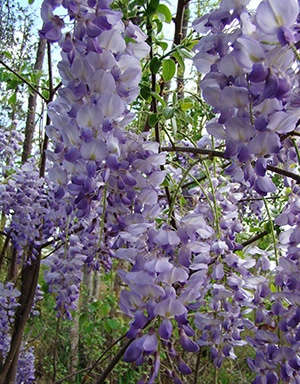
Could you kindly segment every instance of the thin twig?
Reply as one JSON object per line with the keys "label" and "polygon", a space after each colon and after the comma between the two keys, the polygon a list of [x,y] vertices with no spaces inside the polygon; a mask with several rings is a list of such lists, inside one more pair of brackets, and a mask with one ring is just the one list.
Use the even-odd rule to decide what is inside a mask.
{"label": "thin twig", "polygon": [[252,237],[246,241],[242,243],[241,244],[242,247],[245,247],[255,242],[260,239],[269,234],[266,230]]}
{"label": "thin twig", "polygon": [[0,64],[2,64],[6,69],[12,73],[26,84],[30,88],[37,94],[46,102],[48,101],[39,91],[39,90],[34,87],[28,80],[11,68],[0,59]]}
{"label": "thin twig", "polygon": [[84,383],[86,379],[94,368],[99,364],[102,359],[107,353],[109,351],[118,343],[124,338],[126,337],[126,334],[125,334],[122,336],[109,346],[100,356],[92,366],[91,366],[81,382],[81,384],[85,384]]}
{"label": "thin twig", "polygon": [[53,384],[60,384],[69,379],[73,377],[74,376],[78,375],[87,371],[91,369],[91,367],[87,367],[72,373],[57,381],[52,383]]}
{"label": "thin twig", "polygon": [[129,346],[132,343],[133,339],[127,341],[114,357],[112,360],[103,372],[101,376],[96,382],[95,384],[104,384],[104,383],[106,379],[119,361],[122,357],[126,350]]}
{"label": "thin twig", "polygon": [[195,370],[194,373],[194,384],[197,384],[198,374],[200,365],[201,355],[202,352],[200,347],[198,354],[197,355]]}
{"label": "thin twig", "polygon": [[57,320],[55,336],[54,342],[53,359],[53,381],[54,383],[56,379],[57,367],[56,365],[57,361],[57,348],[58,338],[60,322],[60,317],[58,317]]}

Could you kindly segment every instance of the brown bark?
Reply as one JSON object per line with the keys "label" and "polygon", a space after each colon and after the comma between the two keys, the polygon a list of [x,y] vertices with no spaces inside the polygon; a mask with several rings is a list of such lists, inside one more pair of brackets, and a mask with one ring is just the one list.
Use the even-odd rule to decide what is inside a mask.
{"label": "brown bark", "polygon": [[[47,54],[48,64],[49,84],[49,98],[48,102],[51,102],[53,98],[54,94],[58,88],[53,88],[53,83],[52,66],[51,49],[51,45],[48,41],[47,44]],[[46,132],[45,131],[42,147],[41,159],[40,168],[40,177],[44,177],[46,166],[46,153],[48,145],[49,139]],[[47,115],[46,124],[46,125],[50,125],[50,120],[49,115]],[[61,85],[59,83],[58,87]]]}
{"label": "brown bark", "polygon": [[[22,161],[22,165],[27,161],[31,154],[33,137],[35,128],[35,118],[37,102],[37,93],[33,93],[29,95],[28,104],[28,109],[25,130],[25,138],[23,146]],[[36,59],[34,67],[34,71],[38,71],[42,70],[43,63],[44,59],[46,44],[46,39],[40,39],[38,45]]]}
{"label": "brown bark", "polygon": [[188,4],[189,0],[178,0],[177,6],[177,10],[176,15],[174,20],[175,26],[174,41],[174,45],[180,45],[181,41],[183,37],[183,26],[184,22],[185,10]]}
{"label": "brown bark", "polygon": [[32,307],[37,285],[40,266],[40,254],[35,261],[30,265],[23,266],[21,277],[21,288],[20,305],[17,310],[16,313],[13,332],[9,351],[0,373],[0,384],[14,384],[17,370],[18,360],[21,343],[25,327]]}
{"label": "brown bark", "polygon": [[69,374],[74,376],[70,381],[70,383],[75,383],[76,381],[75,372],[77,371],[79,362],[78,350],[79,344],[79,309],[78,307],[76,312],[77,312],[74,317],[73,320],[70,332],[70,341],[71,345],[70,354],[70,361]]}
{"label": "brown bark", "polygon": [[[178,5],[177,14],[179,10],[183,14],[178,15],[178,21],[175,25],[175,31],[174,42],[177,41],[179,42],[176,44],[180,44],[182,40],[186,37],[189,18],[189,4],[186,0],[185,5],[182,9],[179,5],[180,1],[179,1]],[[177,81],[178,99],[182,99],[184,96],[184,72],[180,66],[178,64],[177,71]]]}

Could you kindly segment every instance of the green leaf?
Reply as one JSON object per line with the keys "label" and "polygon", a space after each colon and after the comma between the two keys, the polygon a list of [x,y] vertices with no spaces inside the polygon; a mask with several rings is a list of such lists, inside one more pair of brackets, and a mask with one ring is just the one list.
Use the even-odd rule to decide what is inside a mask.
{"label": "green leaf", "polygon": [[34,0],[28,0],[28,4],[30,5],[34,3]]}
{"label": "green leaf", "polygon": [[157,93],[155,92],[151,92],[151,95],[160,102],[163,107],[165,107],[166,104],[162,97]]}
{"label": "green leaf", "polygon": [[7,57],[7,58],[12,59],[12,57],[11,53],[10,53],[7,51],[3,51],[2,54]]}
{"label": "green leaf", "polygon": [[86,333],[91,334],[94,330],[94,324],[90,323],[89,323],[85,325],[84,330]]}
{"label": "green leaf", "polygon": [[189,50],[187,50],[187,49],[183,47],[184,48],[179,49],[178,52],[179,50],[183,58],[185,58],[192,59],[193,57]]}
{"label": "green leaf", "polygon": [[158,15],[161,19],[161,21],[163,21],[167,23],[170,23],[172,20],[172,14],[168,7],[164,4],[159,4],[157,8],[157,11]]}
{"label": "green leaf", "polygon": [[194,39],[190,39],[188,42],[188,44],[186,46],[187,49],[191,51],[194,47],[199,41],[200,40]]}
{"label": "green leaf", "polygon": [[261,228],[257,227],[252,227],[248,230],[252,233],[257,233],[261,232]]}
{"label": "green leaf", "polygon": [[185,71],[185,65],[184,60],[181,54],[181,51],[175,51],[173,54],[173,56],[177,61],[179,65],[183,72]]}
{"label": "green leaf", "polygon": [[157,57],[155,56],[150,62],[150,69],[153,74],[157,74],[161,66],[161,60]]}
{"label": "green leaf", "polygon": [[191,109],[192,107],[193,109],[194,103],[194,102],[192,98],[190,97],[185,97],[184,99],[180,100],[180,106],[183,111],[187,111]]}
{"label": "green leaf", "polygon": [[144,14],[144,16],[149,16],[155,13],[157,10],[159,4],[159,0],[151,0],[148,5]]}
{"label": "green leaf", "polygon": [[162,113],[163,117],[167,120],[167,119],[171,119],[174,115],[174,109],[170,107],[165,107],[167,108],[163,108]]}
{"label": "green leaf", "polygon": [[110,305],[106,303],[103,303],[100,307],[100,313],[102,317],[106,317],[109,313],[111,309]]}
{"label": "green leaf", "polygon": [[119,327],[119,322],[115,319],[107,319],[107,321],[106,319],[107,323],[110,327],[110,328],[115,330],[116,329]]}
{"label": "green leaf", "polygon": [[161,47],[163,51],[167,50],[169,46],[169,44],[163,41],[156,41],[156,44]]}
{"label": "green leaf", "polygon": [[14,78],[7,82],[7,89],[10,89],[14,90],[20,85],[24,83],[19,79],[17,78]]}
{"label": "green leaf", "polygon": [[174,136],[175,135],[177,134],[177,121],[175,117],[174,116],[171,120],[171,124]]}
{"label": "green leaf", "polygon": [[50,95],[49,91],[44,89],[43,91],[42,89],[42,94],[46,100],[48,100]]}
{"label": "green leaf", "polygon": [[265,225],[265,229],[268,233],[268,234],[272,233],[273,228],[272,224],[268,221]]}
{"label": "green leaf", "polygon": [[17,100],[17,96],[15,91],[10,97],[8,100],[8,103],[11,104],[15,104]]}
{"label": "green leaf", "polygon": [[149,100],[149,99],[151,95],[151,91],[149,87],[147,86],[141,86],[140,95],[144,100]]}
{"label": "green leaf", "polygon": [[244,259],[245,257],[244,253],[240,250],[238,250],[235,252],[240,258]]}
{"label": "green leaf", "polygon": [[183,112],[178,114],[178,119],[179,119],[181,123],[193,124],[193,120],[190,115],[186,113],[187,112],[183,110],[181,111]]}
{"label": "green leaf", "polygon": [[156,25],[156,34],[158,34],[162,31],[163,25],[163,23],[157,18],[156,17],[153,21]]}
{"label": "green leaf", "polygon": [[79,324],[80,330],[87,321],[88,319],[88,314],[86,313],[81,313],[79,319]]}
{"label": "green leaf", "polygon": [[132,43],[135,44],[138,42],[136,40],[129,36],[124,36],[124,40],[126,44]]}
{"label": "green leaf", "polygon": [[108,333],[110,333],[112,330],[108,323],[106,322],[108,321],[104,322],[103,326],[104,326],[105,331]]}
{"label": "green leaf", "polygon": [[178,100],[177,94],[178,93],[174,92],[172,94],[172,104],[175,105],[177,104]]}
{"label": "green leaf", "polygon": [[157,123],[159,120],[159,118],[157,114],[155,113],[153,113],[149,115],[148,122],[150,126],[150,127],[154,127]]}
{"label": "green leaf", "polygon": [[172,79],[175,74],[176,70],[176,66],[173,60],[171,59],[164,59],[162,65],[162,74],[165,81],[168,81]]}
{"label": "green leaf", "polygon": [[89,306],[89,309],[93,312],[98,312],[100,304],[99,301],[94,301],[96,302],[92,302]]}

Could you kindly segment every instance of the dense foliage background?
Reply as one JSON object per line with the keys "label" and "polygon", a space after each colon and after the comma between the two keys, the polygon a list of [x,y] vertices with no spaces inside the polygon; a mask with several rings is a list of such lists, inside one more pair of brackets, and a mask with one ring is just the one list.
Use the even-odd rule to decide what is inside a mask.
{"label": "dense foliage background", "polygon": [[[299,4],[297,0],[263,0],[254,6],[249,0],[195,1],[179,0],[176,4],[161,0],[80,0],[44,0],[38,20],[33,17],[32,8],[7,0],[0,3],[0,155],[1,163],[0,196],[1,216],[0,239],[0,383],[251,383],[257,384],[300,383],[300,299],[299,258],[300,254],[299,139]],[[40,20],[42,25],[39,33],[34,27]]]}

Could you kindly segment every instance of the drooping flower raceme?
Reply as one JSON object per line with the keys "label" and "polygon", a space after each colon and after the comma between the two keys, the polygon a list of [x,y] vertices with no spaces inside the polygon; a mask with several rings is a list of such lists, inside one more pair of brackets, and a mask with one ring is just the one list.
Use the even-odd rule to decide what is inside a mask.
{"label": "drooping flower raceme", "polygon": [[[289,149],[285,135],[289,135],[295,130],[299,116],[299,110],[295,107],[299,101],[299,95],[295,92],[298,86],[296,65],[291,65],[296,59],[293,47],[298,31],[296,21],[299,10],[298,1],[290,0],[286,3],[264,0],[260,4],[254,17],[250,18],[247,10],[242,3],[222,1],[220,6],[223,11],[217,15],[213,12],[194,22],[194,27],[199,33],[212,32],[202,38],[195,48],[197,52],[194,62],[198,70],[205,75],[200,84],[205,101],[213,107],[218,116],[207,127],[207,132],[219,139],[223,139],[227,145],[225,153],[232,163],[225,171],[237,180],[246,183],[260,194],[265,195],[269,192],[274,192],[276,188],[267,173],[268,165],[276,165],[282,162],[286,168],[290,161],[283,161],[282,156]],[[235,29],[228,29],[233,24]]]}
{"label": "drooping flower raceme", "polygon": [[[194,22],[194,27],[198,32],[207,33],[196,46],[195,64],[198,70],[205,74],[200,84],[204,100],[214,108],[216,116],[207,126],[207,131],[220,143],[225,142],[226,147],[225,154],[232,164],[224,171],[250,191],[254,189],[257,193],[264,196],[277,190],[267,170],[275,166],[280,166],[291,172],[295,162],[299,162],[297,143],[293,137],[298,134],[299,104],[297,54],[294,44],[298,39],[299,3],[295,0],[286,2],[262,0],[254,16],[250,16],[243,2],[222,1],[218,11],[214,11]],[[239,276],[233,275],[228,278],[230,287],[236,291],[240,306],[247,296],[248,305],[255,307],[255,322],[241,321],[251,335],[245,339],[256,351],[255,359],[248,359],[249,366],[257,375],[253,383],[288,381],[299,382],[299,376],[298,300],[299,292],[297,284],[298,220],[298,189],[291,180],[285,179],[285,185],[292,188],[290,201],[285,211],[274,221],[277,225],[286,227],[280,237],[281,245],[273,257],[278,265],[272,273],[275,277],[276,292],[270,290],[268,280],[256,281],[257,291],[251,299],[248,295],[245,275]],[[267,269],[271,266],[264,255],[261,260],[260,268]],[[270,310],[265,307],[265,299],[270,303]],[[214,276],[223,276],[221,268]]]}
{"label": "drooping flower raceme", "polygon": [[[120,12],[112,11],[106,3],[92,5],[89,1],[88,5],[81,3],[75,8],[70,4],[63,4],[67,9],[71,19],[75,18],[74,33],[68,33],[61,39],[60,28],[64,25],[52,17],[53,6],[45,17],[45,25],[41,32],[41,36],[46,38],[50,35],[50,41],[59,40],[62,50],[62,60],[59,65],[63,85],[56,100],[50,104],[48,112],[52,123],[46,129],[54,144],[54,149],[48,152],[48,159],[52,165],[49,170],[49,176],[55,186],[54,193],[58,202],[64,206],[71,226],[75,217],[80,220],[80,228],[73,239],[62,236],[63,241],[72,245],[59,249],[44,261],[49,267],[45,277],[51,289],[57,293],[57,309],[69,317],[69,310],[74,308],[81,278],[81,269],[83,260],[88,266],[97,268],[101,265],[109,268],[111,256],[133,260],[143,253],[148,240],[147,231],[156,225],[154,219],[160,215],[157,187],[166,176],[159,168],[165,161],[165,155],[158,152],[159,145],[148,140],[146,135],[136,135],[125,130],[126,125],[130,122],[133,116],[127,105],[135,99],[139,91],[138,83],[141,77],[140,59],[147,55],[149,48],[145,42],[146,37],[139,28],[130,23],[126,27],[121,20]],[[146,353],[155,353],[157,348],[152,342],[156,338],[153,332],[142,345]],[[156,377],[159,364],[159,357],[151,376]],[[50,2],[45,1],[42,9],[49,9]]]}
{"label": "drooping flower raceme", "polygon": [[[250,253],[244,261],[236,255],[235,234],[241,231],[236,205],[239,199],[227,201],[221,188],[222,180],[212,180],[212,186],[219,192],[199,197],[199,203],[185,215],[177,215],[177,230],[168,224],[158,226],[154,218],[161,216],[156,187],[163,181],[164,175],[159,168],[165,161],[164,155],[158,153],[158,145],[147,142],[146,138],[127,133],[124,128],[132,116],[126,106],[137,95],[140,72],[138,60],[147,52],[143,34],[132,24],[125,28],[120,21],[120,15],[104,7],[97,18],[91,6],[87,17],[80,14],[74,29],[74,35],[68,34],[60,41],[63,52],[63,59],[59,66],[63,84],[58,97],[48,108],[53,124],[46,129],[54,144],[54,150],[48,153],[48,159],[55,164],[48,173],[55,185],[56,200],[69,203],[69,211],[81,220],[95,249],[108,259],[112,256],[128,261],[134,267],[119,273],[129,289],[121,292],[120,307],[133,320],[127,335],[133,340],[124,357],[126,361],[138,364],[153,362],[148,381],[153,380],[159,367],[158,342],[169,356],[176,359],[176,369],[169,374],[176,381],[179,374],[189,374],[191,370],[179,356],[173,335],[175,325],[178,329],[180,348],[191,353],[197,352],[200,346],[209,346],[215,363],[219,368],[226,357],[235,358],[234,346],[245,345],[240,333],[246,328],[257,329],[257,325],[243,318],[243,311],[260,310],[261,303],[269,293],[267,278],[253,276],[252,270],[257,264],[265,271],[268,267],[268,254],[262,253],[257,262]],[[257,28],[245,13],[245,2],[221,2],[222,11],[203,19],[216,35],[203,38],[197,48],[202,51],[195,58],[199,70],[203,64],[207,73],[202,82],[203,97],[221,115],[206,128],[219,140],[226,139],[226,155],[235,162],[227,171],[263,195],[276,188],[266,175],[269,154],[276,160],[282,147],[281,136],[293,130],[296,119],[289,97],[290,91],[289,79],[282,74],[288,67],[292,52],[285,46],[268,49],[253,37]],[[51,269],[46,281],[56,286],[58,307],[62,307],[62,299],[68,281],[60,275],[58,266],[76,272],[76,256],[61,251],[49,259]],[[244,21],[242,27],[230,35],[222,32],[224,27],[232,21],[234,14]],[[162,320],[157,332],[153,326],[144,332],[143,328],[157,317]],[[68,12],[72,17],[81,12],[80,6],[74,10],[69,3]],[[90,265],[98,264],[91,254],[84,260]],[[202,332],[200,338],[195,341],[193,326]],[[195,314],[194,324],[190,324],[188,316],[190,312]],[[57,34],[60,24],[56,22],[51,25]],[[222,220],[217,217],[217,209],[222,209]],[[212,208],[214,203],[220,206],[216,209]],[[77,286],[80,281],[77,274]]]}
{"label": "drooping flower raceme", "polygon": [[17,130],[17,122],[13,121],[12,127],[9,129],[5,129],[5,130],[1,128],[0,133],[0,152],[1,168],[1,172],[2,176],[6,176],[7,170],[9,170],[13,167],[14,163],[18,159],[17,156],[20,155],[21,149],[21,144],[24,139],[23,134]]}

